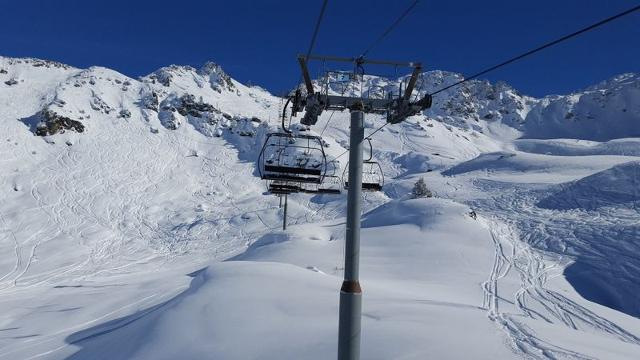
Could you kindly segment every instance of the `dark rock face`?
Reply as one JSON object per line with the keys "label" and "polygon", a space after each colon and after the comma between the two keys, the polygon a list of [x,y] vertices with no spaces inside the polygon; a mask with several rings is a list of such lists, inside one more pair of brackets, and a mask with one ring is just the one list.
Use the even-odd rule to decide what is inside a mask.
{"label": "dark rock face", "polygon": [[99,97],[97,93],[92,90],[92,94],[91,98],[90,103],[91,108],[96,111],[99,111],[105,114],[110,114],[114,109],[110,106],[103,100]]}
{"label": "dark rock face", "polygon": [[34,67],[57,68],[67,69],[71,69],[71,67],[65,64],[54,61],[37,59],[33,58],[8,58],[6,62],[10,65],[19,64],[29,64]]}
{"label": "dark rock face", "polygon": [[202,117],[202,113],[207,112],[219,112],[212,104],[204,103],[201,98],[197,103],[194,95],[190,94],[184,94],[180,99],[180,104],[176,105],[176,109],[180,115],[185,116],[190,115],[194,117]]}
{"label": "dark rock face", "polygon": [[158,114],[158,118],[162,125],[166,128],[170,130],[176,130],[181,124],[181,120],[177,119],[173,111],[173,108],[163,108]]}
{"label": "dark rock face", "polygon": [[153,74],[149,77],[152,81],[152,83],[158,82],[164,86],[169,87],[173,78],[173,74],[166,72],[158,72],[160,73]]}
{"label": "dark rock face", "polygon": [[53,135],[57,133],[63,133],[67,130],[72,130],[80,133],[84,132],[84,125],[80,122],[60,115],[50,110],[46,109],[41,111],[39,115],[42,120],[37,126],[35,132],[36,136],[42,136]]}
{"label": "dark rock face", "polygon": [[236,90],[236,88],[232,81],[230,76],[224,72],[220,65],[213,62],[206,62],[202,68],[198,70],[198,74],[210,77],[209,78],[210,84],[213,89],[221,93],[223,90],[234,91]]}
{"label": "dark rock face", "polygon": [[58,68],[66,69],[70,69],[71,67],[65,64],[54,61],[37,59],[30,58],[32,59],[26,59],[26,61],[24,62],[30,63],[34,67]]}
{"label": "dark rock face", "polygon": [[151,92],[147,94],[142,97],[142,104],[146,109],[158,112],[159,102],[158,94],[154,91],[151,91]]}
{"label": "dark rock face", "polygon": [[18,81],[14,79],[10,79],[10,80],[4,82],[6,85],[11,86],[19,83],[18,82]]}
{"label": "dark rock face", "polygon": [[158,118],[163,126],[168,129],[173,130],[177,129],[185,120],[193,124],[197,128],[206,124],[213,125],[217,122],[221,112],[211,104],[205,103],[201,96],[197,101],[195,96],[191,94],[184,94],[178,97],[176,94],[172,94],[160,102],[159,109]]}

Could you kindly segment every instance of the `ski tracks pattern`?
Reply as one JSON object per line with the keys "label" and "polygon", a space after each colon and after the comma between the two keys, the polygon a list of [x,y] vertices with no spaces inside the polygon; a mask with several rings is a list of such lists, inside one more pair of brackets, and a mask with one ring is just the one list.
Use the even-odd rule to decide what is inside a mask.
{"label": "ski tracks pattern", "polygon": [[[553,261],[545,260],[542,254],[520,239],[514,225],[505,223],[497,219],[480,218],[489,229],[495,250],[493,266],[488,278],[482,285],[484,295],[482,307],[487,310],[488,317],[504,330],[516,350],[534,359],[592,359],[587,355],[555,345],[537,336],[535,332],[516,318],[523,316],[533,319],[541,319],[548,323],[560,323],[574,330],[590,330],[607,334],[629,343],[640,345],[640,338],[561,294],[545,287],[548,279],[561,275],[563,267]],[[520,287],[513,295],[513,301],[507,299],[508,294],[500,294],[499,289],[500,280],[506,277],[511,272],[515,272],[520,280]],[[501,301],[515,304],[517,312],[501,311],[500,306]]]}

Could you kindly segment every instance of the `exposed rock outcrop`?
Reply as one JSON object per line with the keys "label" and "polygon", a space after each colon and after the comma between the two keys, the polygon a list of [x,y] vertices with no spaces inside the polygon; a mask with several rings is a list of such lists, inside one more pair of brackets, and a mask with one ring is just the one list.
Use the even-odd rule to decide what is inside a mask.
{"label": "exposed rock outcrop", "polygon": [[36,125],[35,134],[39,136],[44,136],[53,135],[59,133],[63,133],[67,130],[72,130],[80,133],[84,132],[85,126],[80,122],[58,114],[53,111],[48,109],[44,109],[39,114],[41,121]]}

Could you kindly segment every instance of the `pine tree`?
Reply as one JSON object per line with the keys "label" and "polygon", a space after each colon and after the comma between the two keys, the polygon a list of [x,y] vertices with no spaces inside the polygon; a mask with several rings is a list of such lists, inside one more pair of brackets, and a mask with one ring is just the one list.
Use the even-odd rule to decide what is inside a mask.
{"label": "pine tree", "polygon": [[433,197],[433,193],[428,189],[425,182],[423,178],[420,178],[415,184],[412,190],[413,199],[414,198],[422,198],[426,197],[428,198]]}

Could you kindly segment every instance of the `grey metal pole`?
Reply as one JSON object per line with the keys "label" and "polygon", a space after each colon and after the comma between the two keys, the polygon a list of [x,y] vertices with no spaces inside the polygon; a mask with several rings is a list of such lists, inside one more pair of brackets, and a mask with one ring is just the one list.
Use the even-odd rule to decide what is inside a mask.
{"label": "grey metal pole", "polygon": [[361,308],[362,292],[359,282],[359,262],[361,207],[363,146],[364,132],[364,114],[361,108],[351,108],[351,117],[348,188],[346,232],[344,278],[340,293],[339,324],[338,360],[356,360],[360,358]]}
{"label": "grey metal pole", "polygon": [[283,226],[283,231],[287,230],[286,229],[287,221],[287,216],[288,198],[288,194],[285,194],[284,196],[285,200],[284,203],[284,207]]}
{"label": "grey metal pole", "polygon": [[280,195],[279,198],[279,208],[282,208],[282,195]]}

